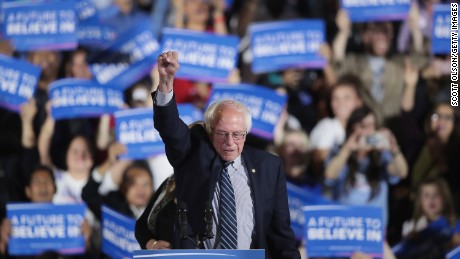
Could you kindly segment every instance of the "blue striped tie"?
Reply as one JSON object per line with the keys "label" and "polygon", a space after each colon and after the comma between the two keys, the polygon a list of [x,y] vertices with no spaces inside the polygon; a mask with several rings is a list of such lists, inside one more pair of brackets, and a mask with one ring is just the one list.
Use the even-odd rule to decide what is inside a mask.
{"label": "blue striped tie", "polygon": [[234,192],[230,178],[228,172],[228,167],[231,163],[227,163],[221,173],[220,186],[220,215],[221,237],[221,249],[237,249],[237,231],[236,208],[235,197]]}

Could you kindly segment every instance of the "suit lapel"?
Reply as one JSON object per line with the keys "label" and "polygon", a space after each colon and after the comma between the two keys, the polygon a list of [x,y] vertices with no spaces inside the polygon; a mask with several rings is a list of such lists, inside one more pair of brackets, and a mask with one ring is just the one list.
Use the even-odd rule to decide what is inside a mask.
{"label": "suit lapel", "polygon": [[242,155],[246,169],[247,169],[248,175],[250,182],[252,193],[254,208],[254,232],[253,232],[251,248],[256,248],[260,247],[259,241],[261,236],[263,236],[263,202],[264,202],[262,194],[263,193],[262,182],[262,172],[260,166],[257,165],[260,163],[255,163],[256,158],[252,156],[250,152],[243,151]]}
{"label": "suit lapel", "polygon": [[212,159],[211,167],[210,184],[209,193],[208,198],[209,196],[209,201],[212,202],[216,185],[217,182],[220,178],[220,174],[223,168],[218,155],[215,152],[215,156],[213,160]]}

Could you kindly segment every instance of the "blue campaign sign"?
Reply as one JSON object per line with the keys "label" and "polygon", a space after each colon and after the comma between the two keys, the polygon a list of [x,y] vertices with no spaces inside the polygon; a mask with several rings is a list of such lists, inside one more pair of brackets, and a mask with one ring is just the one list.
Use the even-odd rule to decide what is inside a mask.
{"label": "blue campaign sign", "polygon": [[7,204],[7,216],[11,223],[11,236],[8,243],[8,250],[11,255],[37,255],[45,251],[53,250],[63,254],[82,254],[85,250],[85,246],[84,239],[81,228],[84,220],[85,206],[81,204],[65,205],[39,204],[35,203],[29,203],[25,204]]}
{"label": "blue campaign sign", "polygon": [[450,50],[451,44],[450,46],[451,28],[451,18],[450,5],[444,4],[446,5],[436,4],[433,8],[432,30],[431,47],[431,52],[434,54],[450,54]]}
{"label": "blue campaign sign", "polygon": [[94,4],[89,0],[77,0],[76,3],[75,7],[77,12],[78,19],[80,22],[83,21],[91,19],[98,19],[98,15],[97,10]]}
{"label": "blue campaign sign", "polygon": [[77,31],[78,44],[93,47],[97,47],[102,46],[116,39],[117,35],[116,30],[112,27],[110,25],[104,24],[96,20],[93,19],[79,23]]}
{"label": "blue campaign sign", "polygon": [[49,94],[51,101],[51,112],[54,119],[63,119],[89,117],[97,117],[103,114],[110,114],[122,108],[124,104],[123,93],[121,90],[107,86],[103,86],[94,81],[79,79],[63,79],[51,83],[49,87]]}
{"label": "blue campaign sign", "polygon": [[148,75],[155,63],[159,49],[159,45],[153,34],[150,26],[145,23],[139,23],[124,32],[116,39],[107,46],[104,50],[89,61],[91,70],[96,79],[100,84],[117,86],[118,88],[123,90],[130,86],[146,75]]}
{"label": "blue campaign sign", "polygon": [[136,159],[148,158],[148,157],[165,152],[164,148],[164,144],[158,132],[154,127],[153,122],[153,110],[150,108],[140,108],[136,109],[130,109],[116,112],[114,115],[115,119],[115,131],[117,142],[124,144],[127,149],[127,153],[119,157],[125,159],[129,158]]}
{"label": "blue campaign sign", "polygon": [[311,19],[313,20],[302,20],[262,23],[258,23],[250,25],[251,47],[253,56],[252,69],[253,73],[260,73],[283,70],[288,68],[299,67],[319,68],[324,67],[326,63],[325,59],[320,56],[319,52],[320,46],[325,42],[325,25],[323,20]]}
{"label": "blue campaign sign", "polygon": [[304,236],[304,231],[305,219],[303,209],[304,206],[311,205],[328,205],[333,204],[333,202],[324,198],[318,194],[309,191],[303,188],[299,187],[287,182],[288,202],[290,214],[291,223],[291,227],[293,230],[297,240],[302,240]]}
{"label": "blue campaign sign", "polygon": [[239,39],[234,36],[225,36],[209,33],[197,32],[188,30],[170,29],[163,29],[162,48],[161,52],[170,51],[177,51],[179,55],[181,66],[176,76],[180,78],[185,78],[193,80],[209,82],[226,82],[232,70],[235,69],[237,61]]}
{"label": "blue campaign sign", "polygon": [[458,247],[452,250],[446,255],[446,259],[460,259],[460,246],[458,246]]}
{"label": "blue campaign sign", "polygon": [[252,126],[251,133],[260,137],[268,139],[272,139],[274,130],[281,114],[283,108],[286,103],[287,99],[286,95],[281,94],[275,91],[262,86],[247,84],[239,84],[235,85],[231,84],[214,84],[213,89],[209,98],[207,106],[216,101],[222,99],[233,99],[241,102],[247,106],[251,113],[252,117]]}
{"label": "blue campaign sign", "polygon": [[20,51],[39,50],[47,49],[52,50],[76,49],[77,45],[75,1],[70,1],[51,0],[49,1],[24,1],[4,2],[2,7],[5,16],[4,31],[4,37],[11,40],[16,49]]}
{"label": "blue campaign sign", "polygon": [[367,0],[341,0],[341,8],[346,9],[352,22],[358,22],[381,21],[403,20],[406,18],[410,9],[410,5],[412,0],[375,0],[371,1]]}
{"label": "blue campaign sign", "polygon": [[133,259],[154,259],[158,258],[177,259],[182,259],[189,258],[200,259],[204,258],[209,259],[222,259],[226,258],[251,259],[265,259],[265,250],[260,249],[246,250],[222,250],[218,249],[214,250],[189,250],[185,249],[183,250],[138,250],[134,251]]}
{"label": "blue campaign sign", "polygon": [[139,251],[140,247],[135,237],[134,233],[135,227],[135,219],[125,216],[105,206],[102,206],[102,251],[106,254],[115,259],[132,258],[134,249]]}
{"label": "blue campaign sign", "polygon": [[0,106],[4,107],[13,111],[18,111],[20,105],[28,101],[33,95],[36,89],[41,70],[40,68],[29,63],[5,56],[0,54]]}
{"label": "blue campaign sign", "polygon": [[178,107],[179,115],[183,122],[188,125],[198,121],[203,121],[204,117],[204,115],[202,111],[191,104],[178,104]]}
{"label": "blue campaign sign", "polygon": [[[127,149],[127,153],[121,156],[122,159],[144,159],[165,152],[164,144],[158,132],[154,127],[153,120],[153,110],[150,108],[139,108],[120,111],[115,113],[115,126],[117,142],[124,144]],[[192,105],[190,104],[179,104],[178,107],[180,117],[187,125],[197,121],[203,120],[203,113]]]}
{"label": "blue campaign sign", "polygon": [[318,206],[308,206],[304,207],[306,248],[309,257],[348,257],[358,251],[369,255],[375,258],[383,258],[384,226],[382,209],[374,206],[357,206],[335,205],[320,205]]}

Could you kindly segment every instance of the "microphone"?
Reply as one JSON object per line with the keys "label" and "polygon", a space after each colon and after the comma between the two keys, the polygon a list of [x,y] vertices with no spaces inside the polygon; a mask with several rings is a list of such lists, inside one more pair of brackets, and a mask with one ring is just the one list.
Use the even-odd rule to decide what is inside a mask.
{"label": "microphone", "polygon": [[180,201],[178,205],[178,214],[180,230],[180,237],[181,239],[185,239],[189,237],[187,235],[186,232],[188,223],[187,218],[187,206],[185,202],[181,201]]}
{"label": "microphone", "polygon": [[205,238],[208,239],[210,239],[214,237],[213,230],[212,232],[213,222],[213,211],[211,202],[207,201],[209,202],[206,202],[205,215],[204,219],[206,224]]}

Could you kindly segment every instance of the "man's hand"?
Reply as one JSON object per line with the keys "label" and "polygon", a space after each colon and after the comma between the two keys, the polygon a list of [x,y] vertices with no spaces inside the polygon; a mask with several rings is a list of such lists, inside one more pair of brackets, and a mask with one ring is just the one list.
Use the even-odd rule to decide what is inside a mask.
{"label": "man's hand", "polygon": [[158,60],[158,70],[160,79],[159,86],[159,90],[164,93],[170,93],[173,89],[173,83],[174,77],[180,66],[178,60],[178,53],[175,51],[169,51],[159,55]]}

